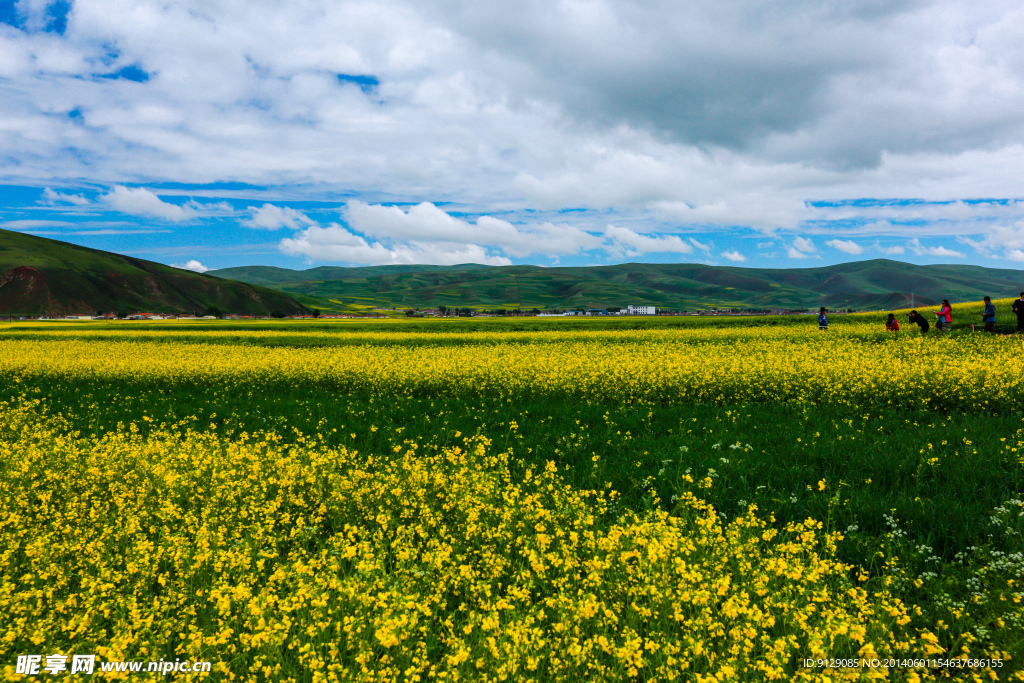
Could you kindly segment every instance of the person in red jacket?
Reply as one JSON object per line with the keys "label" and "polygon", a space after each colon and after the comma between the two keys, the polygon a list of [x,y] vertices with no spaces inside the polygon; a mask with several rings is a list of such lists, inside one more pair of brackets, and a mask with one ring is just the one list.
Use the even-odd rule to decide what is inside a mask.
{"label": "person in red jacket", "polygon": [[886,330],[892,332],[899,331],[899,324],[894,314],[889,312],[886,322]]}
{"label": "person in red jacket", "polygon": [[941,334],[948,331],[951,323],[951,305],[948,300],[944,299],[940,311],[936,312],[932,312],[938,317],[937,326]]}

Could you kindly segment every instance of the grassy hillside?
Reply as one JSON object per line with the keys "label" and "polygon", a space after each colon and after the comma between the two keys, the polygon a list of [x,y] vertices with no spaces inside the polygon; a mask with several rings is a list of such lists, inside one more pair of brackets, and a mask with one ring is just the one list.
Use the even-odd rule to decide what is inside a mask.
{"label": "grassy hillside", "polygon": [[270,266],[243,266],[212,271],[216,276],[230,278],[245,282],[269,286],[289,284],[306,281],[321,281],[394,275],[398,274],[443,271],[452,272],[487,269],[491,267],[477,264],[467,264],[452,266],[444,266],[413,264],[404,265],[370,266],[353,268],[322,266],[300,271]]}
{"label": "grassy hillside", "polygon": [[93,314],[97,312],[206,312],[216,308],[224,313],[261,314],[278,311],[287,314],[303,312],[307,309],[285,293],[246,283],[191,272],[152,262],[15,232],[0,230],[0,315],[40,315]]}
{"label": "grassy hillside", "polygon": [[713,308],[851,308],[860,310],[902,308],[913,304],[930,305],[946,297],[953,301],[976,300],[987,294],[994,297],[1014,296],[1024,289],[1024,271],[953,265],[920,266],[881,259],[816,268],[770,269],[707,266],[699,264],[626,264],[600,267],[544,268],[533,266],[490,267],[470,264],[451,267],[427,266],[381,266],[361,268],[320,267],[303,271],[264,267],[228,268],[211,274],[269,286],[300,297],[308,297],[339,309],[437,307],[566,309],[644,304],[679,310],[695,310]]}

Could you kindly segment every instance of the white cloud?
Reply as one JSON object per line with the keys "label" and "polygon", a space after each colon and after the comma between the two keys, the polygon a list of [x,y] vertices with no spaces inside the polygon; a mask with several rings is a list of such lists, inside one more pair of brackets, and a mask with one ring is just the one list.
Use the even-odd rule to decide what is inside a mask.
{"label": "white cloud", "polygon": [[172,263],[171,265],[177,268],[181,268],[185,270],[190,270],[196,272],[205,272],[210,269],[195,259],[190,259],[179,265]]}
{"label": "white cloud", "polygon": [[[739,227],[841,240],[976,235],[992,255],[1013,254],[987,228],[1024,219],[1024,204],[959,200],[965,197],[1023,197],[1024,8],[1003,0],[909,2],[785,3],[769,10],[758,0],[696,0],[683,11],[671,0],[563,2],[497,0],[469,5],[448,0],[269,3],[256,12],[246,2],[75,0],[64,36],[45,31],[47,0],[21,0],[27,30],[1,26],[0,77],[8,84],[0,101],[0,141],[5,157],[0,183],[69,188],[74,182],[118,186],[101,202],[128,207],[130,213],[176,221],[231,211],[229,207],[183,206],[144,196],[119,197],[117,187],[230,182],[287,189],[293,198],[325,200],[357,196],[368,206],[402,203],[403,218],[367,210],[364,220],[387,232],[370,241],[412,243],[397,234],[413,225],[460,236],[423,238],[432,244],[483,244],[514,257],[570,255],[602,247],[608,222],[644,234],[732,231]],[[304,230],[315,226],[304,214],[274,216],[252,209],[251,228]],[[570,218],[535,219],[537,210],[588,209],[601,217],[585,224]],[[48,191],[44,203],[86,207],[86,195]],[[841,203],[868,197],[919,198],[920,202]],[[133,67],[149,79],[103,78]],[[412,208],[428,201],[451,220]],[[336,74],[364,75],[364,86]],[[836,201],[834,207],[807,203],[822,198]],[[249,201],[285,201],[271,195]]]}
{"label": "white cloud", "polygon": [[266,202],[260,207],[247,207],[252,214],[252,218],[242,223],[247,226],[269,230],[276,230],[285,227],[295,230],[315,224],[314,222],[301,212],[288,207],[280,207]]}
{"label": "white cloud", "polygon": [[828,246],[845,253],[852,255],[858,255],[863,253],[864,249],[856,243],[850,240],[844,240],[834,239],[824,243]]}
{"label": "white cloud", "polygon": [[126,214],[140,216],[150,216],[176,222],[193,218],[195,213],[191,208],[180,206],[163,201],[154,193],[144,188],[129,188],[117,184],[108,194],[102,196],[102,200],[113,209]]}
{"label": "white cloud", "polygon": [[91,203],[89,199],[79,194],[66,194],[54,191],[50,188],[44,188],[42,198],[40,202],[46,204],[56,204],[65,203],[77,206],[85,206]]}
{"label": "white cloud", "polygon": [[94,230],[80,230],[69,233],[75,235],[130,235],[153,234],[167,234],[173,232],[169,230],[153,229],[138,229],[134,230],[128,229],[96,229]]}
{"label": "white cloud", "polygon": [[357,201],[349,201],[343,214],[351,228],[364,235],[389,240],[460,244],[481,244],[500,249],[511,256],[524,257],[534,254],[556,255],[573,254],[603,246],[600,238],[573,226],[553,224],[549,222],[523,227],[516,226],[505,220],[486,215],[477,218],[475,222],[453,216],[428,201],[405,209],[395,206],[372,205]]}
{"label": "white cloud", "polygon": [[875,249],[880,252],[889,255],[900,255],[905,253],[905,247],[898,245],[894,245],[886,247],[881,246],[877,241],[874,246]]}
{"label": "white cloud", "polygon": [[803,259],[812,258],[812,256],[801,251],[792,246],[787,248],[787,257],[794,259]]}
{"label": "white cloud", "polygon": [[816,248],[812,240],[801,237],[796,237],[793,241],[793,248],[801,252],[808,253],[812,253],[816,251]]}
{"label": "white cloud", "polygon": [[74,227],[80,225],[75,222],[51,220],[39,220],[27,219],[25,220],[16,220],[0,223],[0,227],[11,230],[34,230],[39,228],[58,227]]}
{"label": "white cloud", "polygon": [[397,206],[370,205],[360,201],[349,201],[344,212],[345,217],[352,227],[365,234],[396,239],[421,239],[460,242],[479,237],[486,233],[495,236],[515,230],[510,223],[492,218],[489,231],[452,216],[429,202],[424,202],[404,210]]}
{"label": "white cloud", "polygon": [[927,252],[930,255],[937,256],[950,257],[963,258],[966,256],[961,252],[951,250],[941,246],[928,249]]}
{"label": "white cloud", "polygon": [[1018,249],[1012,249],[1006,252],[1006,258],[1012,261],[1019,262],[1024,262],[1024,250]]}
{"label": "white cloud", "polygon": [[225,201],[213,202],[201,202],[191,199],[185,203],[185,207],[192,210],[201,215],[206,216],[233,214],[235,211],[231,204]]}
{"label": "white cloud", "polygon": [[743,262],[747,260],[745,256],[734,249],[720,253],[722,256],[727,259],[734,262]]}
{"label": "white cloud", "polygon": [[498,264],[511,263],[509,256],[524,257],[535,254],[553,256],[599,250],[618,257],[634,257],[650,253],[692,254],[695,247],[678,235],[645,234],[624,226],[607,225],[597,234],[568,225],[545,222],[520,226],[496,217],[484,215],[472,220],[452,215],[431,203],[426,202],[406,208],[349,201],[342,212],[349,228],[334,224],[325,228],[314,223],[297,235],[283,240],[280,245],[283,252],[319,260],[340,260],[356,263],[414,263],[418,257],[425,263],[452,264],[471,262]]}
{"label": "white cloud", "polygon": [[943,257],[948,257],[963,258],[966,256],[962,253],[942,246],[928,247],[923,246],[918,238],[914,238],[907,243],[909,249],[919,256],[923,255]]}
{"label": "white cloud", "polygon": [[413,242],[402,244],[389,248],[377,242],[372,243],[334,223],[324,228],[312,226],[302,231],[292,238],[284,238],[280,244],[281,251],[287,254],[304,256],[311,260],[324,261],[337,261],[367,265],[404,264],[458,265],[464,263],[475,263],[489,265],[511,265],[511,260],[490,254],[481,246],[472,244],[455,246]]}
{"label": "white cloud", "polygon": [[192,259],[183,264],[170,264],[172,267],[199,273],[206,273],[209,269],[197,260]]}
{"label": "white cloud", "polygon": [[712,250],[714,246],[712,242],[706,243],[702,243],[693,238],[689,238],[689,241],[693,246],[702,251],[708,252]]}
{"label": "white cloud", "polygon": [[960,241],[973,247],[977,253],[986,258],[1003,258],[1013,261],[1018,261],[1017,255],[1024,249],[1024,221],[1018,221],[1011,226],[1001,225],[992,226],[977,240],[963,236],[959,237]]}
{"label": "white cloud", "polygon": [[649,253],[670,253],[689,254],[693,253],[693,247],[676,235],[653,236],[641,234],[628,228],[608,225],[603,234],[608,240],[604,246],[608,252],[620,257],[634,257]]}

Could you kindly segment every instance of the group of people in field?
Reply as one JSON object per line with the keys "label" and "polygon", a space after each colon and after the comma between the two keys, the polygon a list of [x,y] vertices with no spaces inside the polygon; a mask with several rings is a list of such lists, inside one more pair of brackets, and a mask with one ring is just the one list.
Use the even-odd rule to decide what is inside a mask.
{"label": "group of people in field", "polygon": [[[950,303],[947,299],[943,299],[939,311],[931,311],[937,318],[936,325],[940,333],[944,333],[948,331],[952,321],[952,308]],[[989,296],[985,296],[982,319],[986,332],[995,333],[996,309]],[[1024,333],[1024,292],[1020,292],[1020,298],[1013,302],[1012,309],[1017,319],[1017,333]],[[917,324],[922,334],[928,332],[930,328],[929,321],[916,310],[912,310],[908,315],[909,322]],[[894,313],[889,313],[885,325],[887,331],[896,332],[900,329],[899,323]],[[825,307],[821,307],[818,318],[820,330],[827,331],[828,327],[827,311]]]}

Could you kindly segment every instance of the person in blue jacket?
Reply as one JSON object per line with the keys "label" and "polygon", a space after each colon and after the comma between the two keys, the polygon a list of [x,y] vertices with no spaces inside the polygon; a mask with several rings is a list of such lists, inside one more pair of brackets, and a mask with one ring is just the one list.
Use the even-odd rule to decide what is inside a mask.
{"label": "person in blue jacket", "polygon": [[819,329],[823,331],[828,331],[828,322],[826,314],[826,308],[821,306],[818,318],[819,325]]}
{"label": "person in blue jacket", "polygon": [[983,320],[986,332],[994,333],[994,329],[996,317],[996,309],[989,296],[985,296],[984,301],[985,305],[983,315]]}

